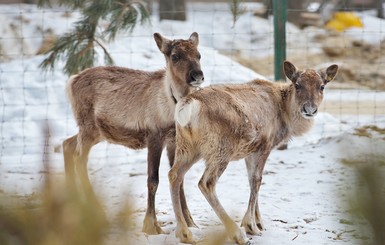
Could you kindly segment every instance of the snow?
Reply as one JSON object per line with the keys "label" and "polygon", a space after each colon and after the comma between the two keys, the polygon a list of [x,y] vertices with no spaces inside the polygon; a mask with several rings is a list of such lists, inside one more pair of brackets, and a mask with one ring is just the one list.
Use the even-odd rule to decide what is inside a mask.
{"label": "snow", "polygon": [[[266,229],[261,236],[252,237],[252,244],[353,244],[356,227],[342,222],[342,218],[351,220],[346,202],[349,198],[355,178],[354,169],[342,164],[340,159],[351,158],[364,159],[362,152],[369,154],[381,153],[383,148],[383,136],[374,134],[371,139],[354,135],[354,128],[372,124],[385,128],[385,115],[330,114],[323,112],[317,116],[314,128],[307,135],[295,139],[289,143],[289,149],[284,151],[273,151],[266,165],[259,200],[262,216]],[[64,14],[62,9],[42,10],[32,5],[0,5],[1,52],[8,59],[0,63],[0,132],[1,136],[0,159],[0,186],[4,190],[26,195],[38,190],[42,180],[42,157],[44,146],[42,135],[43,126],[48,122],[51,132],[51,145],[52,170],[61,177],[64,170],[62,154],[53,150],[66,138],[76,133],[77,129],[64,92],[65,82],[68,78],[61,72],[62,62],[54,72],[43,73],[38,66],[45,57],[34,55],[43,39],[43,34],[49,29],[56,34],[63,34],[78,17],[78,13]],[[230,53],[235,50],[246,56],[266,56],[272,54],[273,38],[272,19],[266,20],[255,17],[250,11],[242,15],[234,27],[226,4],[189,4],[188,22],[167,21],[159,22],[156,15],[152,16],[151,24],[136,28],[132,34],[122,34],[115,42],[106,44],[117,65],[139,69],[152,70],[164,67],[164,56],[158,51],[151,33],[158,32],[169,38],[187,38],[194,30],[200,34],[200,51],[202,55],[202,66],[205,76],[205,86],[216,83],[243,82],[263,77],[220,53]],[[169,234],[152,236],[147,236],[140,232],[146,206],[146,150],[134,151],[120,146],[101,143],[92,149],[89,162],[90,177],[98,194],[106,197],[108,213],[116,210],[129,196],[134,203],[137,225],[130,235],[135,244],[177,244],[174,234],[175,222],[170,198],[167,175],[169,167],[165,155],[161,159],[160,182],[157,194],[156,206],[158,211],[158,220]],[[239,223],[247,207],[249,191],[246,169],[242,161],[231,163],[218,184],[217,190],[219,198],[230,215]],[[197,185],[205,164],[198,162],[186,175],[185,183],[186,195],[193,217],[200,228],[191,229],[195,238],[202,239],[215,230],[223,231],[223,226],[198,189]],[[359,104],[363,101],[369,101],[380,106],[384,104],[385,92],[356,90],[330,90],[326,89],[325,102],[346,102]],[[363,17],[364,29],[346,31],[355,37],[359,36],[379,45],[379,40],[384,40],[383,22],[371,17]],[[289,46],[304,47],[312,36],[324,30],[320,29],[307,32],[287,24]],[[246,4],[248,10],[261,7],[257,4]],[[367,37],[361,33],[372,33],[376,38]]]}

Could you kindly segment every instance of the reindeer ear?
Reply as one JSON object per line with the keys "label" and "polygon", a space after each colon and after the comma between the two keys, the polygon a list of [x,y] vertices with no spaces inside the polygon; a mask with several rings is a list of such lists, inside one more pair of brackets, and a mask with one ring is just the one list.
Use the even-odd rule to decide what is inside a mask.
{"label": "reindeer ear", "polygon": [[284,61],[283,67],[285,75],[294,83],[297,77],[297,71],[298,71],[297,67],[292,64],[292,63],[288,61]]}
{"label": "reindeer ear", "polygon": [[160,34],[158,33],[154,33],[154,38],[157,45],[160,51],[164,54],[169,54],[171,50],[171,43],[172,41],[164,37]]}
{"label": "reindeer ear", "polygon": [[325,84],[333,80],[337,74],[338,70],[338,65],[334,64],[330,66],[326,69],[326,71],[323,75],[323,77],[322,77],[325,83]]}
{"label": "reindeer ear", "polygon": [[190,35],[189,40],[192,41],[195,46],[198,46],[199,42],[199,36],[197,32],[194,32]]}

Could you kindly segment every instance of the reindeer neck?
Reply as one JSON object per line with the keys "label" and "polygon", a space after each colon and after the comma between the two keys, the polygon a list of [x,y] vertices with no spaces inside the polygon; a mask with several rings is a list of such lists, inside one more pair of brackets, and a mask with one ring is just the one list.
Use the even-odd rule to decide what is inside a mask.
{"label": "reindeer neck", "polygon": [[164,82],[166,93],[170,99],[175,105],[181,97],[177,92],[175,86],[174,87],[175,82],[172,77],[172,75],[168,68],[167,67],[165,71]]}
{"label": "reindeer neck", "polygon": [[278,85],[281,87],[279,88],[282,111],[284,115],[290,118],[292,113],[292,110],[291,110],[294,98],[294,89],[292,85],[288,83],[283,83]]}
{"label": "reindeer neck", "polygon": [[172,88],[170,86],[170,89],[171,97],[174,103],[177,104],[178,101],[173,94]]}
{"label": "reindeer neck", "polygon": [[174,103],[176,103],[181,99],[187,95],[195,90],[195,88],[190,86],[186,84],[186,81],[181,81],[176,78],[175,79],[168,68],[166,68],[165,77],[165,84],[166,88],[170,93],[170,97]]}

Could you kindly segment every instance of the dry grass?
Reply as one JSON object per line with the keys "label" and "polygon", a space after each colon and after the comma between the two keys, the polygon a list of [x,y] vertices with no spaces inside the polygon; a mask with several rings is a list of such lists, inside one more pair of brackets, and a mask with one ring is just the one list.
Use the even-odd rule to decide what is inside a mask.
{"label": "dry grass", "polygon": [[[355,216],[364,217],[371,226],[374,236],[372,240],[374,245],[385,245],[385,189],[384,182],[385,176],[384,165],[372,165],[368,167],[357,169],[358,183],[355,189],[355,196],[357,197],[357,201],[352,203],[351,205],[353,212],[351,213]],[[360,227],[363,225],[357,224],[355,225],[362,231],[361,234],[365,234],[366,227]],[[360,244],[370,244],[366,239],[362,239]]]}
{"label": "dry grass", "polygon": [[[84,192],[79,192],[73,185],[69,186],[63,180],[56,180],[57,176],[52,175],[49,171],[49,164],[45,164],[45,181],[41,188],[40,192],[26,198],[3,192],[0,192],[0,244],[5,245],[81,245],[90,244],[95,245],[108,244],[107,238],[112,229],[114,229],[115,234],[121,238],[117,244],[130,244],[126,237],[127,232],[130,228],[130,218],[132,211],[129,205],[123,206],[118,214],[113,219],[107,219],[103,209],[101,203],[91,202]],[[44,162],[49,162],[47,156]],[[119,227],[118,231],[115,227]],[[48,136],[46,140],[48,143]]]}
{"label": "dry grass", "polygon": [[368,137],[368,138],[372,138],[373,132],[377,133],[381,135],[385,135],[385,128],[379,128],[378,126],[374,125],[366,125],[368,126],[359,127],[361,128],[356,128],[355,131],[356,131],[354,135]]}
{"label": "dry grass", "polygon": [[[347,210],[350,210],[351,220],[340,220],[340,222],[351,226],[353,230],[356,240],[355,244],[360,244],[385,245],[385,159],[385,152],[375,153],[368,153],[363,148],[359,158],[350,158],[341,160],[342,163],[354,169],[355,174],[355,178],[346,182],[346,189],[351,189],[353,190],[350,196],[350,200],[347,204]],[[385,130],[376,126],[371,125],[358,128],[354,134],[360,137],[366,137],[372,140],[375,133],[378,138],[385,134]],[[382,144],[381,148],[385,149],[385,139],[379,139]]]}

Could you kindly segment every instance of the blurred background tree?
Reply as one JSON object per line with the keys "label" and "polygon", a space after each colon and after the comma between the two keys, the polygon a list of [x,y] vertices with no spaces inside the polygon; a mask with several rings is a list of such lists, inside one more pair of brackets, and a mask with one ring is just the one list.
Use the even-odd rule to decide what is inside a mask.
{"label": "blurred background tree", "polygon": [[238,20],[240,16],[246,12],[246,8],[242,6],[242,0],[230,0],[229,3],[230,12],[231,12],[233,19],[233,24],[232,28],[234,28],[237,20]]}
{"label": "blurred background tree", "polygon": [[185,21],[186,19],[186,9],[185,0],[159,0],[159,14],[160,20],[176,20]]}
{"label": "blurred background tree", "polygon": [[[95,48],[98,47],[103,51],[104,59],[106,65],[112,65],[114,62],[106,47],[103,45],[104,41],[110,41],[114,40],[119,32],[132,31],[138,23],[143,24],[149,20],[149,14],[144,3],[138,1],[124,0],[105,0],[101,1],[83,0],[60,0],[59,4],[67,7],[72,10],[80,11],[81,15],[80,20],[74,23],[74,27],[72,31],[58,38],[52,47],[44,53],[49,56],[44,59],[40,66],[45,70],[54,68],[58,60],[62,58],[66,60],[64,68],[64,72],[70,75],[75,74],[87,68],[94,66],[96,54]],[[52,1],[48,0],[39,0],[39,6],[51,6]],[[99,25],[102,20],[108,24],[103,28]]]}

